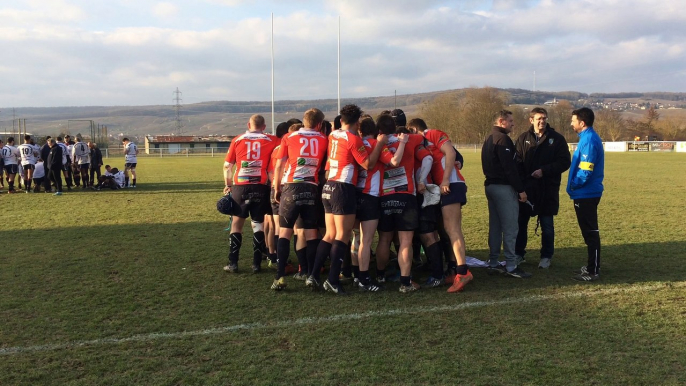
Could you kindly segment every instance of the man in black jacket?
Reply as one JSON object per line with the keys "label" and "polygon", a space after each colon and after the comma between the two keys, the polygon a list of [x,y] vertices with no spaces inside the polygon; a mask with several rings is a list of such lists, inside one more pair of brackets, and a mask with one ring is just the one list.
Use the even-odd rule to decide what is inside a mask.
{"label": "man in black jacket", "polygon": [[568,145],[564,137],[547,124],[547,110],[538,107],[531,110],[530,115],[531,126],[528,131],[521,134],[516,142],[517,153],[522,162],[525,189],[529,200],[533,206],[526,204],[520,204],[519,219],[519,230],[516,242],[515,250],[518,260],[523,261],[525,256],[528,239],[528,228],[529,218],[537,215],[541,228],[541,244],[539,268],[549,268],[554,251],[554,241],[555,235],[553,217],[559,213],[559,192],[561,181],[561,174],[570,168],[571,161]]}
{"label": "man in black jacket", "polygon": [[[92,187],[94,186],[94,181],[99,181],[101,176],[101,168],[103,164],[102,153],[97,144],[92,142],[88,142],[88,146],[90,149],[90,156],[91,164],[90,162],[89,186]],[[93,179],[95,175],[97,175],[97,179]]]}
{"label": "man in black jacket", "polygon": [[[527,202],[527,195],[522,182],[520,178],[518,160],[514,144],[508,135],[514,128],[514,119],[511,111],[503,110],[496,114],[494,127],[491,134],[484,143],[481,154],[483,171],[485,176],[485,190],[488,203],[489,215],[489,263],[488,274],[501,273],[517,278],[529,278],[531,274],[523,271],[518,266],[515,251],[515,244],[518,231],[518,218],[519,208],[518,201],[523,203]],[[502,243],[507,265],[503,268],[498,261]]]}
{"label": "man in black jacket", "polygon": [[49,154],[47,158],[48,175],[51,180],[55,183],[56,191],[55,195],[62,195],[62,184],[61,173],[63,169],[62,159],[63,157],[63,152],[62,147],[57,144],[55,140],[51,138],[49,141],[50,150]]}

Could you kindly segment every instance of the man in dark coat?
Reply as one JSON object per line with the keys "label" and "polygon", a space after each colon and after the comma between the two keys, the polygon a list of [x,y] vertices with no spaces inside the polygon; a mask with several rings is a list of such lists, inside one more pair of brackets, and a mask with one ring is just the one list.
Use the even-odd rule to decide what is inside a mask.
{"label": "man in dark coat", "polygon": [[[94,186],[94,181],[99,181],[101,176],[101,168],[103,164],[102,152],[96,144],[92,142],[88,142],[88,146],[90,149],[90,163],[89,186],[92,187]],[[97,175],[97,179],[93,178]]]}
{"label": "man in dark coat", "polygon": [[62,182],[61,175],[63,168],[62,162],[63,154],[62,147],[56,143],[55,139],[51,138],[49,141],[50,151],[48,156],[46,165],[48,169],[48,175],[49,179],[55,183],[56,191],[55,195],[62,195]]}
{"label": "man in dark coat", "polygon": [[46,175],[43,181],[44,187],[46,192],[51,191],[51,179],[48,173],[48,166],[47,159],[49,155],[50,151],[50,147],[49,142],[52,136],[46,136],[46,142],[40,149],[40,157],[43,161],[45,166]]}
{"label": "man in dark coat", "polygon": [[516,241],[515,252],[520,261],[524,261],[528,239],[528,225],[530,217],[537,216],[541,227],[541,244],[539,268],[549,268],[554,252],[554,240],[555,236],[553,216],[557,215],[559,210],[559,192],[561,181],[561,174],[570,168],[571,160],[568,145],[564,137],[547,124],[547,110],[538,107],[531,110],[530,115],[531,126],[528,130],[520,135],[516,142],[516,150],[519,157],[522,161],[525,189],[530,203],[520,204],[519,219],[519,230]]}

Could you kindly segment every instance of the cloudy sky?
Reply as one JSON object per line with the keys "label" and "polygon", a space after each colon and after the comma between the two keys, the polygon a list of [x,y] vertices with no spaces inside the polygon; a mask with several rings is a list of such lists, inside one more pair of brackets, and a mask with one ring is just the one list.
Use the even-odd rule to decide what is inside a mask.
{"label": "cloudy sky", "polygon": [[1,0],[0,5],[0,108],[35,106],[130,105],[171,105],[176,86],[182,91],[183,104],[217,100],[271,100],[271,13],[274,12],[275,99],[306,99],[335,98],[337,94],[337,40],[339,15],[341,20],[341,93],[343,97],[377,96],[415,93],[476,86],[532,89],[536,72],[536,90],[598,92],[647,91],[686,91],[686,8],[681,0],[453,0],[310,0],[270,1],[220,0],[171,1],[133,0]]}

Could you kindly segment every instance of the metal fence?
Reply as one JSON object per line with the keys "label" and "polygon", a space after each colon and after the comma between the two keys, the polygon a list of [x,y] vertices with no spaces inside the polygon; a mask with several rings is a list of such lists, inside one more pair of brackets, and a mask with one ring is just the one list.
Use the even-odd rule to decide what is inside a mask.
{"label": "metal fence", "polygon": [[[149,154],[143,149],[139,149],[139,153],[136,157],[156,157],[160,158],[167,157],[224,157],[229,148],[210,148],[193,148],[173,149],[157,148],[149,149]],[[110,147],[106,149],[101,149],[104,158],[115,157],[124,157],[124,147]]]}

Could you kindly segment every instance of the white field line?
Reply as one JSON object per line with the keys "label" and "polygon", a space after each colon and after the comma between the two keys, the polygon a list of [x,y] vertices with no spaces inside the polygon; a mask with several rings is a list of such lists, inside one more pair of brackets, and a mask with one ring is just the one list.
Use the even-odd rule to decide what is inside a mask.
{"label": "white field line", "polygon": [[42,352],[102,345],[113,345],[131,342],[142,342],[155,340],[226,334],[234,331],[292,327],[294,325],[308,325],[347,321],[378,317],[385,317],[398,315],[419,314],[456,311],[473,308],[519,304],[580,297],[666,290],[678,288],[686,288],[686,282],[670,282],[668,283],[633,285],[628,287],[610,288],[593,287],[573,292],[547,295],[538,295],[489,301],[481,301],[430,307],[418,307],[407,309],[395,309],[347,314],[341,314],[323,317],[305,318],[285,321],[259,322],[200,330],[179,332],[142,334],[121,338],[107,338],[41,345],[8,347],[0,348],[0,355],[10,355],[34,352]]}

